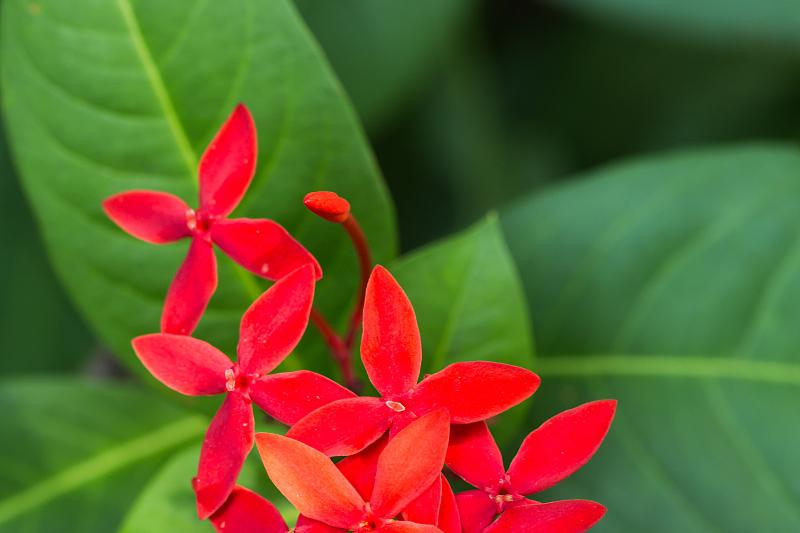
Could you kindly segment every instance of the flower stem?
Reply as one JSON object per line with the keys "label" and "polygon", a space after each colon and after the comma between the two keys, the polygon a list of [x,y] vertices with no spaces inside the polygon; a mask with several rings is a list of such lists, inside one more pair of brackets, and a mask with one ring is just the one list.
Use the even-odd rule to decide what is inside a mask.
{"label": "flower stem", "polygon": [[357,301],[351,317],[347,333],[344,338],[344,343],[349,352],[352,349],[356,333],[361,321],[367,283],[369,278],[372,266],[372,260],[370,250],[364,233],[354,216],[350,213],[348,217],[342,224],[352,242],[357,253],[360,271],[360,283]]}
{"label": "flower stem", "polygon": [[340,337],[333,329],[324,317],[316,308],[312,308],[310,316],[311,320],[320,332],[334,359],[339,366],[345,386],[354,391],[358,391],[360,384],[354,374],[352,362],[351,352]]}

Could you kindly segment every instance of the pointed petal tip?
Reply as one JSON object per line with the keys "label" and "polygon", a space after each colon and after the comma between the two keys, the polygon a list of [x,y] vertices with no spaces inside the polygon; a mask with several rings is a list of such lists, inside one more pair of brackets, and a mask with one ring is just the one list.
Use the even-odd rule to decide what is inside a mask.
{"label": "pointed petal tip", "polygon": [[350,211],[350,205],[348,201],[334,192],[328,191],[315,191],[307,194],[304,198],[304,204],[311,212],[324,219],[334,223],[342,223],[349,217]]}

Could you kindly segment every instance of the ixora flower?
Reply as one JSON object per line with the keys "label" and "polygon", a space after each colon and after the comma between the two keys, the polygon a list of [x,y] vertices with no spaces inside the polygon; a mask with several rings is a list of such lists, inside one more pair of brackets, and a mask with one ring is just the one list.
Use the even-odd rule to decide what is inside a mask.
{"label": "ixora flower", "polygon": [[[453,427],[446,463],[453,472],[480,490],[469,491],[456,495],[464,533],[500,533],[522,531],[540,531],[574,533],[587,530],[603,517],[606,508],[597,503],[585,500],[569,500],[546,503],[535,502],[524,497],[553,486],[582,467],[597,450],[608,431],[616,409],[616,400],[602,400],[584,404],[556,415],[527,436],[507,471],[504,468],[502,456],[485,422]],[[492,519],[499,514],[499,518],[493,524]]]}
{"label": "ixora flower", "polygon": [[367,500],[328,457],[313,448],[291,438],[270,434],[258,434],[256,438],[258,449],[268,475],[276,487],[301,513],[295,532],[353,531],[357,533],[377,532],[441,532],[436,526],[396,520],[394,518],[439,477],[443,465],[449,437],[449,417],[446,409],[439,409],[423,416],[408,425],[386,444],[371,469],[372,461],[368,461],[363,470],[357,462],[350,465],[356,479],[369,479],[372,483],[371,495]]}
{"label": "ixora flower", "polygon": [[226,398],[211,423],[203,442],[197,476],[194,481],[199,516],[205,519],[221,506],[233,489],[243,463],[253,445],[254,433],[254,418],[251,401],[279,421],[290,425],[317,408],[331,401],[353,397],[353,393],[325,377],[309,371],[270,374],[294,349],[306,329],[314,293],[315,271],[311,263],[297,269],[277,282],[256,300],[245,313],[241,321],[236,363],[208,343],[191,337],[164,333],[141,336],[132,341],[133,348],[145,367],[166,386],[187,395],[209,395],[225,393]]}
{"label": "ixora flower", "polygon": [[212,243],[218,246],[235,261],[254,274],[275,281],[304,264],[313,263],[317,278],[321,277],[321,270],[314,257],[279,224],[267,219],[227,218],[239,203],[249,186],[255,172],[257,152],[256,129],[248,109],[240,104],[235,109],[207,148],[199,163],[199,209],[192,209],[183,200],[172,194],[143,190],[129,191],[114,195],[104,201],[103,206],[108,216],[126,232],[146,242],[161,244],[191,237],[191,243],[185,260],[172,281],[164,304],[161,321],[161,332],[188,335],[194,330],[217,286],[217,268]]}
{"label": "ixora flower", "polygon": [[351,455],[360,451],[376,440],[389,428],[393,434],[418,417],[439,408],[447,408],[453,424],[468,424],[492,417],[530,397],[539,385],[539,377],[526,369],[494,362],[469,362],[455,363],[417,383],[420,371],[422,354],[420,336],[413,308],[403,290],[385,268],[376,265],[369,279],[365,296],[361,357],[370,380],[382,397],[348,398],[332,402],[307,415],[291,428],[287,436],[301,441],[330,456]]}

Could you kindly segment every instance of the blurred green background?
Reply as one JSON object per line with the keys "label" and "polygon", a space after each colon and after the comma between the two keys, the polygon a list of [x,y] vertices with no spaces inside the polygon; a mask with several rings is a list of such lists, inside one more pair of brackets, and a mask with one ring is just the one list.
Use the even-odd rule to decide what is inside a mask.
{"label": "blurred green background", "polygon": [[[607,442],[589,467],[542,498],[594,498],[610,508],[598,531],[800,531],[800,244],[800,4],[792,0],[492,0],[297,0],[296,6],[352,102],[395,205],[401,255],[482,222],[487,213],[496,213],[516,267],[504,272],[511,292],[523,285],[537,357],[532,364],[545,380],[525,423],[506,430],[508,453],[534,425],[562,409],[593,398],[618,397],[621,411]],[[58,375],[135,382],[74,307],[52,269],[41,236],[42,216],[34,219],[4,138],[0,144],[2,253],[0,265],[0,403],[10,420],[42,375],[65,388]],[[14,522],[26,513],[0,500],[0,531],[62,531],[36,520]],[[20,443],[0,453],[0,467],[33,470]],[[111,511],[106,522],[81,517],[82,531],[106,531],[121,524],[121,511]],[[40,420],[69,432],[69,417],[62,419],[55,405],[41,405]],[[511,263],[501,242],[468,275],[493,270],[492,260]],[[9,443],[32,426],[7,420],[0,437]],[[188,478],[194,465],[185,455],[170,459],[169,468]],[[124,532],[156,531],[127,514]],[[191,528],[165,508],[165,530]],[[4,4],[3,32],[22,19]],[[42,9],[39,2],[14,2],[20,13]],[[169,11],[203,11],[192,3],[177,2]],[[10,473],[0,498],[20,489]],[[103,505],[101,489],[77,499]],[[529,333],[520,333],[512,350],[530,345]],[[136,497],[142,488],[130,483],[126,497]],[[27,504],[34,514],[39,501],[35,492]],[[152,472],[168,459],[153,456]],[[148,490],[165,490],[163,478]]]}

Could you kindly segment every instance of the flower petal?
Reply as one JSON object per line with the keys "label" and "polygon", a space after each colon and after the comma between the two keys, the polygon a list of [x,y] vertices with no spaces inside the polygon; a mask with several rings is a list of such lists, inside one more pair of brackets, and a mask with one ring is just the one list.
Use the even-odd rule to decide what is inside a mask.
{"label": "flower petal", "polygon": [[225,217],[237,206],[247,189],[255,172],[257,153],[257,142],[255,124],[249,111],[244,105],[238,104],[206,149],[199,162],[200,208],[204,213],[219,217]]}
{"label": "flower petal", "polygon": [[442,483],[442,491],[439,515],[437,525],[444,533],[462,533],[460,516],[458,510],[456,499],[451,487],[444,475],[440,475]]}
{"label": "flower petal", "polygon": [[201,450],[197,477],[193,481],[197,502],[198,515],[202,519],[208,518],[223,504],[233,489],[243,464],[253,445],[254,431],[254,418],[250,402],[239,392],[227,393],[225,400],[213,419],[207,431]]}
{"label": "flower petal", "polygon": [[497,506],[487,493],[481,490],[474,490],[456,494],[456,500],[461,521],[463,533],[482,533],[487,526],[491,523],[495,516]]}
{"label": "flower petal", "polygon": [[236,486],[223,506],[209,518],[218,533],[286,533],[288,528],[280,513],[273,504],[256,493],[240,486]]}
{"label": "flower petal", "polygon": [[217,288],[217,269],[216,260],[211,243],[201,238],[193,238],[187,256],[173,279],[168,291],[163,308],[161,320],[161,332],[188,335],[192,333],[203,314],[211,297]]}
{"label": "flower petal", "polygon": [[566,500],[547,503],[524,505],[509,509],[502,513],[498,519],[486,529],[484,533],[516,533],[522,531],[540,531],[544,533],[580,533],[589,529],[599,521],[605,513],[605,507],[595,502],[584,500]]}
{"label": "flower petal", "polygon": [[398,514],[433,482],[442,470],[449,437],[449,414],[444,410],[437,410],[422,417],[410,424],[389,441],[379,458],[373,492],[370,503],[375,514],[384,518],[392,518]]}
{"label": "flower petal", "polygon": [[616,400],[602,400],[584,404],[575,408],[562,412],[548,420],[526,437],[508,471],[514,489],[523,494],[531,494],[549,488],[578,470],[594,455],[608,431],[616,410]]}
{"label": "flower petal", "polygon": [[322,278],[321,268],[312,254],[288,233],[286,229],[272,220],[239,218],[217,221],[211,225],[211,238],[226,254],[243,267],[258,276],[272,280],[278,280],[299,267],[309,263],[314,266],[316,279]]}
{"label": "flower petal", "polygon": [[437,408],[446,408],[450,411],[451,421],[455,424],[463,424],[481,421],[501,413],[530,397],[539,386],[540,377],[526,369],[501,363],[477,361],[455,363],[434,374],[427,377],[419,384],[413,398],[413,412],[425,412]]}
{"label": "flower petal", "polygon": [[380,398],[357,397],[332,402],[314,411],[299,421],[287,432],[287,436],[303,442],[329,456],[348,456],[359,452],[374,442],[385,432],[389,425],[391,411]]}
{"label": "flower petal", "polygon": [[437,525],[442,494],[442,482],[440,474],[422,493],[409,503],[402,512],[402,516],[404,520],[425,524]]}
{"label": "flower petal", "polygon": [[321,522],[309,518],[302,515],[299,515],[296,525],[293,531],[295,533],[337,533],[342,532],[346,533],[345,529],[329,526]]}
{"label": "flower petal", "polygon": [[388,441],[388,437],[384,435],[365,449],[358,453],[344,458],[336,464],[337,467],[354,487],[365,501],[369,501],[373,491],[377,468],[378,458],[383,451]]}
{"label": "flower petal", "polygon": [[250,396],[254,403],[275,419],[287,425],[292,425],[316,409],[337,400],[355,397],[354,393],[326,377],[306,370],[266,375],[252,382],[250,386]]}
{"label": "flower petal", "polygon": [[231,360],[224,354],[206,342],[188,336],[169,334],[151,334],[135,338],[132,342],[133,349],[140,360],[153,376],[172,389],[187,395],[208,395],[221,393],[226,390],[225,372],[233,366]]}
{"label": "flower petal", "polygon": [[247,374],[266,374],[279,365],[297,345],[306,329],[314,295],[315,281],[312,266],[304,265],[278,281],[258,298],[248,309],[241,320],[239,341],[237,349],[238,362],[242,371]]}
{"label": "flower petal", "polygon": [[393,521],[379,527],[375,531],[382,533],[441,533],[441,530],[437,527],[432,525],[403,521]]}
{"label": "flower petal", "polygon": [[361,344],[361,356],[370,380],[383,397],[388,397],[403,394],[416,385],[420,373],[422,352],[420,336],[413,307],[402,289],[389,272],[379,265],[374,268],[367,285],[363,313],[363,332]]}
{"label": "flower petal", "polygon": [[472,423],[474,424],[454,425],[451,429],[451,436],[446,458],[446,464],[453,472],[466,481],[477,488],[485,489],[489,487],[496,488],[505,476],[502,455],[485,422]]}
{"label": "flower petal", "polygon": [[182,200],[174,195],[160,192],[141,190],[135,190],[114,195],[103,201],[103,207],[107,215],[122,229],[133,236],[150,243],[159,244],[171,242],[190,235],[186,217],[189,206]]}
{"label": "flower petal", "polygon": [[273,434],[261,433],[256,436],[257,446],[269,478],[280,492],[305,516],[335,527],[348,528],[359,521],[363,515],[364,501],[327,456],[300,442],[290,438]]}

